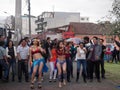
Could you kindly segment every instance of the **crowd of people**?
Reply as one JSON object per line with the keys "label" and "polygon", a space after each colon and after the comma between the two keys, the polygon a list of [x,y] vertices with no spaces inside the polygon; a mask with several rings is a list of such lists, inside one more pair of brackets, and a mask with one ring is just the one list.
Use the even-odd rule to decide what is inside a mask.
{"label": "crowd of people", "polygon": [[[87,36],[83,38],[83,42],[78,43],[80,44],[75,44],[72,42],[68,42],[65,40],[59,40],[56,38],[55,40],[51,40],[50,36],[49,38],[48,36],[46,40],[41,40],[37,38],[35,38],[31,40],[27,37],[21,40],[17,47],[15,46],[12,40],[8,40],[6,44],[6,46],[4,42],[4,40],[1,35],[0,38],[0,78],[1,80],[6,82],[9,80],[15,81],[16,74],[18,78],[18,82],[22,83],[22,75],[26,76],[25,77],[25,81],[30,83],[30,88],[34,88],[35,79],[38,79],[38,88],[42,88],[42,81],[44,76],[44,72],[49,72],[49,82],[50,82],[54,81],[55,83],[58,79],[58,86],[61,87],[67,84],[67,82],[71,82],[71,78],[73,78],[73,62],[76,61],[76,65],[77,69],[76,72],[76,82],[79,82],[80,73],[83,78],[83,82],[87,83],[87,81],[93,82],[94,78],[94,72],[98,82],[101,82],[101,78],[103,79],[107,78],[105,76],[104,62],[104,58],[105,54],[111,54],[104,44],[104,40],[97,37],[94,37],[91,39]],[[10,72],[10,68],[12,68],[12,79],[11,79],[9,74]],[[120,46],[119,42],[115,40],[115,43],[119,46]],[[48,67],[45,63],[49,63],[49,71],[48,71]],[[17,75],[16,72],[16,67],[17,69]],[[115,59],[115,56],[112,57]],[[29,70],[30,67],[30,72]]]}

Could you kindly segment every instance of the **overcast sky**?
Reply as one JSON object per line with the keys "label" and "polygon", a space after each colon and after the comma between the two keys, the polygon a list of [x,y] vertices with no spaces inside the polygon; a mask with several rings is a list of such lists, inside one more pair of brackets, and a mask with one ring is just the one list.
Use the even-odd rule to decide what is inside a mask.
{"label": "overcast sky", "polygon": [[[60,12],[58,11],[67,12],[79,12],[81,16],[85,16],[89,17],[91,22],[95,22],[102,19],[104,17],[109,14],[109,10],[111,10],[111,8],[113,0],[30,0],[31,2],[31,14],[37,16],[41,14],[42,12],[47,11],[55,11]],[[15,15],[15,0],[0,0],[0,16],[6,16],[6,17],[10,15]],[[26,1],[28,0],[22,0],[22,14],[26,14],[28,13],[27,8],[27,3]],[[6,12],[8,13],[3,13]]]}

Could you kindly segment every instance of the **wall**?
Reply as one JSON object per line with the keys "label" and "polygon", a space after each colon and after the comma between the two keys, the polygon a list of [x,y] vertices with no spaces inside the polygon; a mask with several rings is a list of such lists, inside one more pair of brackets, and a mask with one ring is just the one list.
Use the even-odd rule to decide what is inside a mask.
{"label": "wall", "polygon": [[47,28],[53,28],[62,26],[67,25],[69,25],[70,22],[80,22],[80,13],[64,12],[54,12],[54,17],[45,17],[45,19],[43,20],[47,21]]}
{"label": "wall", "polygon": [[[29,21],[28,17],[22,17],[22,32],[23,36],[27,34],[29,34]],[[37,26],[36,26],[35,22],[36,18],[32,18],[31,16],[31,34],[36,34],[35,30]]]}

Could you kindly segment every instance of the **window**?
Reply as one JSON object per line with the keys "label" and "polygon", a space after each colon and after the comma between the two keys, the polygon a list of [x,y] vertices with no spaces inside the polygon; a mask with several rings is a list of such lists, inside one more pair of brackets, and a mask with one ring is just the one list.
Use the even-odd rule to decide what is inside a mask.
{"label": "window", "polygon": [[81,18],[81,20],[86,20],[83,18]]}

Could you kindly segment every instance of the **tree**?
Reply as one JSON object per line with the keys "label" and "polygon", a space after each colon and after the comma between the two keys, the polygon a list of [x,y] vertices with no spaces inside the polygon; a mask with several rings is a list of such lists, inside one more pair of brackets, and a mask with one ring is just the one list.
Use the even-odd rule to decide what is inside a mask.
{"label": "tree", "polygon": [[120,0],[114,0],[113,4],[112,5],[112,13],[115,17],[115,21],[116,20],[120,22]]}
{"label": "tree", "polygon": [[113,4],[112,5],[112,11],[111,12],[113,16],[114,20],[112,24],[112,30],[111,34],[112,34],[116,35],[120,37],[120,0],[114,0]]}

